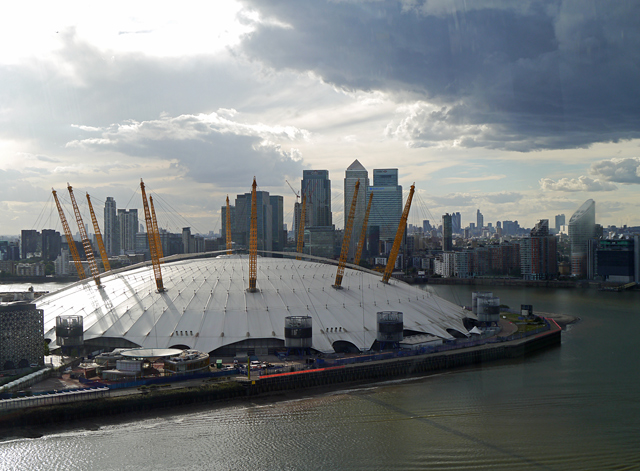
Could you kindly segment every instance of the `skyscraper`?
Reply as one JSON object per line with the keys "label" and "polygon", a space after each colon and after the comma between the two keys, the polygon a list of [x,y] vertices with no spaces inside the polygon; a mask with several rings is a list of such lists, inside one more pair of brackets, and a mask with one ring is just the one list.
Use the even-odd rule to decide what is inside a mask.
{"label": "skyscraper", "polygon": [[481,233],[484,226],[484,221],[483,214],[479,211],[481,210],[477,209],[477,230]]}
{"label": "skyscraper", "polygon": [[460,233],[462,228],[461,223],[461,216],[460,212],[456,212],[451,215],[452,219],[452,232],[456,234]]}
{"label": "skyscraper", "polygon": [[442,216],[442,250],[445,252],[449,252],[453,250],[452,239],[452,216],[447,213]]}
{"label": "skyscraper", "polygon": [[557,245],[556,236],[550,235],[549,228],[549,221],[545,219],[539,221],[531,231],[529,237],[520,240],[521,274],[525,280],[542,280],[554,278],[557,274],[558,270],[557,259]]}
{"label": "skyscraper", "polygon": [[128,210],[124,209],[117,209],[118,220],[120,251],[125,253],[128,252],[135,252],[136,248],[136,235],[138,232],[138,214],[137,209],[132,209]]}
{"label": "skyscraper", "polygon": [[566,224],[565,216],[564,214],[560,214],[555,216],[555,231],[559,233],[561,229],[561,225],[562,226]]}
{"label": "skyscraper", "polygon": [[372,207],[369,217],[368,225],[372,227],[377,225],[380,229],[380,239],[385,241],[394,240],[402,214],[402,186],[398,186],[398,169],[374,169],[373,172],[374,177],[373,186],[369,187],[369,192],[373,193]]}
{"label": "skyscraper", "polygon": [[[256,191],[257,245],[258,250],[263,250],[270,251],[274,250],[274,243],[277,249],[279,244],[283,242],[284,237],[282,232],[283,222],[283,205],[281,196],[271,196],[267,191]],[[235,211],[236,229],[240,239],[242,239],[244,244],[248,245],[250,241],[251,215],[251,193],[246,193],[241,195],[237,195],[235,202]]]}
{"label": "skyscraper", "polygon": [[571,272],[573,276],[582,277],[587,275],[588,259],[588,242],[596,235],[595,212],[595,203],[592,199],[588,199],[572,216],[569,222],[569,235],[571,250]]}
{"label": "skyscraper", "polygon": [[332,226],[331,197],[331,183],[328,170],[304,170],[301,184],[302,194],[306,196],[306,218],[305,227]]}
{"label": "skyscraper", "polygon": [[112,256],[120,254],[120,249],[119,226],[117,215],[116,203],[113,197],[107,197],[104,209],[104,241],[105,249],[108,255]]}
{"label": "skyscraper", "polygon": [[356,184],[359,179],[360,183],[355,212],[353,230],[351,236],[348,259],[353,259],[355,253],[355,249],[358,242],[363,224],[364,216],[366,209],[368,194],[367,190],[369,186],[368,172],[357,159],[345,170],[344,189],[344,223],[346,228],[347,220]]}

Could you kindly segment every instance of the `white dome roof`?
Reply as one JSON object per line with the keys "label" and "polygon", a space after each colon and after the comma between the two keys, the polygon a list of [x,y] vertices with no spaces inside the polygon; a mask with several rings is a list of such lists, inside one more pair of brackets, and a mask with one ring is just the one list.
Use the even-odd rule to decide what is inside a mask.
{"label": "white dome roof", "polygon": [[37,307],[44,310],[45,336],[56,346],[55,325],[57,315],[79,315],[83,317],[84,340],[107,338],[123,339],[145,348],[168,348],[179,345],[207,352],[248,339],[284,339],[284,324],[286,316],[311,316],[313,325],[312,347],[323,352],[332,352],[334,342],[341,340],[368,350],[376,339],[376,311],[403,311],[404,328],[445,338],[453,338],[446,329],[453,329],[467,335],[462,319],[474,315],[460,307],[423,290],[393,279],[387,284],[382,284],[380,275],[346,268],[340,291],[332,287],[337,269],[336,265],[282,258],[258,258],[257,293],[247,293],[249,273],[249,256],[224,256],[216,258],[189,259],[161,264],[165,292],[157,293],[151,264],[102,276],[102,287],[98,289],[92,279],[83,280],[37,300]]}

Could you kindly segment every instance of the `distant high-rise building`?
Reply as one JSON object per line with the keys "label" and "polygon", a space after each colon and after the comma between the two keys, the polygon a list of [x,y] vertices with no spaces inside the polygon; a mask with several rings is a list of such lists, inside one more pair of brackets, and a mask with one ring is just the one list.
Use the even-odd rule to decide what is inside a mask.
{"label": "distant high-rise building", "polygon": [[62,242],[60,233],[54,230],[50,229],[43,229],[41,237],[42,237],[42,260],[53,261],[60,255]]}
{"label": "distant high-rise building", "polygon": [[483,214],[479,211],[481,210],[477,209],[477,227],[478,231],[481,231],[484,226],[484,221]]}
{"label": "distant high-rise building", "polygon": [[456,212],[451,215],[452,219],[452,232],[456,234],[460,233],[462,229],[461,222],[461,214],[460,212]]}
{"label": "distant high-rise building", "polygon": [[301,196],[306,195],[305,224],[306,227],[326,226],[332,226],[331,195],[331,183],[328,170],[304,170],[301,185]]}
{"label": "distant high-rise building", "polygon": [[138,214],[137,209],[132,209],[128,210],[124,209],[117,209],[118,220],[120,251],[125,253],[130,252],[135,252],[136,248],[136,235],[138,232]]}
{"label": "distant high-rise building", "polygon": [[[274,234],[278,234],[278,238],[282,234],[283,206],[279,196],[273,196],[265,191],[256,191],[257,245],[258,250],[272,251],[274,244]],[[251,193],[246,193],[242,195],[237,195],[235,202],[236,226],[238,234],[246,246],[250,243],[251,219],[251,201],[252,197]],[[274,223],[279,227],[273,228]],[[281,242],[276,241],[276,245]]]}
{"label": "distant high-rise building", "polygon": [[372,205],[369,217],[368,225],[380,227],[380,239],[388,241],[394,239],[397,231],[402,214],[402,186],[398,185],[398,169],[373,169],[373,186],[369,187],[369,192],[373,194]]}
{"label": "distant high-rise building", "polygon": [[113,197],[107,197],[104,209],[104,241],[105,249],[108,255],[112,256],[120,254],[120,247],[119,224],[117,214],[116,202]]}
{"label": "distant high-rise building", "polygon": [[32,256],[35,256],[36,253],[40,253],[42,249],[42,242],[41,235],[38,231],[34,230],[22,230],[21,233],[20,244],[21,242],[21,259],[26,259]]}
{"label": "distant high-rise building", "polygon": [[431,225],[429,221],[430,220],[423,220],[423,233],[426,234],[432,229]]}
{"label": "distant high-rise building", "polygon": [[[272,251],[284,251],[286,240],[284,228],[284,209],[283,196],[274,195],[270,195],[269,199],[270,201],[270,207],[272,222],[271,221],[272,235]],[[329,213],[330,215],[330,208]]]}
{"label": "distant high-rise building", "polygon": [[447,213],[442,216],[442,225],[443,229],[442,234],[442,251],[449,252],[453,250],[452,239],[452,216]]}
{"label": "distant high-rise building", "polygon": [[555,236],[549,234],[549,221],[545,219],[539,221],[531,231],[529,237],[521,239],[520,243],[521,273],[524,279],[531,280],[542,280],[554,278],[557,274],[558,270],[557,259],[557,241]]}
{"label": "distant high-rise building", "polygon": [[571,271],[572,275],[580,277],[587,276],[588,268],[588,241],[595,237],[596,232],[595,215],[595,202],[590,198],[573,214],[569,222],[569,237],[571,249]]}
{"label": "distant high-rise building", "polygon": [[562,226],[566,224],[565,216],[564,214],[560,214],[555,216],[555,228],[556,232],[560,232]]}
{"label": "distant high-rise building", "polygon": [[346,228],[347,220],[356,184],[359,179],[360,182],[355,213],[348,255],[348,259],[352,260],[355,254],[355,250],[360,237],[360,233],[363,225],[364,215],[366,211],[369,183],[368,172],[357,159],[345,170],[344,187],[344,223]]}

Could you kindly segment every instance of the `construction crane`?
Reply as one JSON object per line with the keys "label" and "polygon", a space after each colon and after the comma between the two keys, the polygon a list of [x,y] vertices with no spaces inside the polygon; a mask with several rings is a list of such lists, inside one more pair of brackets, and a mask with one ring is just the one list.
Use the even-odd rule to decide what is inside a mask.
{"label": "construction crane", "polygon": [[335,280],[333,287],[337,289],[341,289],[341,283],[343,276],[350,243],[353,226],[358,194],[360,183],[359,178],[355,185],[355,187],[348,217],[345,227],[341,252]]}
{"label": "construction crane", "polygon": [[300,200],[300,196],[298,192],[296,192],[292,185],[287,181],[289,180],[285,180],[286,182],[292,190],[296,197],[296,201],[297,203],[299,198]]}
{"label": "construction crane", "polygon": [[158,226],[154,207],[153,202],[153,197],[149,195],[149,200],[150,210],[152,218],[152,222],[154,231],[154,237],[156,244],[156,248],[159,261],[163,258],[163,252],[162,247],[159,230]]}
{"label": "construction crane", "polygon": [[104,271],[111,271],[110,265],[101,234],[101,232],[94,212],[90,198],[90,194],[86,193],[86,196],[91,216],[95,234],[100,253]]}
{"label": "construction crane", "polygon": [[144,183],[141,178],[141,182],[140,184],[144,209],[148,240],[157,290],[158,294],[165,291],[162,278],[160,263],[157,251],[155,233],[149,207],[147,200]]}
{"label": "construction crane", "polygon": [[227,254],[230,255],[232,254],[232,245],[231,226],[230,207],[229,198],[227,194],[226,201],[226,244]]}
{"label": "construction crane", "polygon": [[373,196],[373,192],[370,192],[369,199],[367,207],[364,218],[363,225],[361,231],[360,237],[354,261],[354,264],[359,265],[365,241],[369,215],[372,203]]}
{"label": "construction crane", "polygon": [[256,286],[257,276],[257,201],[256,188],[257,186],[255,176],[254,178],[252,188],[251,211],[250,241],[249,274],[249,292],[256,292],[257,290]]}
{"label": "construction crane", "polygon": [[401,218],[390,254],[388,261],[382,280],[383,283],[388,283],[394,267],[406,226],[406,224],[415,188],[415,182],[411,187]]}
{"label": "construction crane", "polygon": [[101,283],[100,281],[99,272],[91,244],[88,237],[82,218],[73,193],[72,187],[67,183],[67,188],[70,196],[76,219],[87,261],[89,265],[92,276],[97,286],[100,287]]}
{"label": "construction crane", "polygon": [[82,263],[78,252],[65,216],[61,205],[58,199],[56,191],[52,187],[52,193],[58,210],[65,234],[66,238],[72,257],[75,266],[78,274],[79,279],[83,279],[86,277]]}

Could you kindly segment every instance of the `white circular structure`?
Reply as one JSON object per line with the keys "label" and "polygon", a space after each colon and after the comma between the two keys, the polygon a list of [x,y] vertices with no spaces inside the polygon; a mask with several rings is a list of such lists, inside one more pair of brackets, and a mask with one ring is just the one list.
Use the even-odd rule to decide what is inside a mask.
{"label": "white circular structure", "polygon": [[340,290],[333,287],[337,266],[313,261],[258,257],[257,293],[249,293],[249,256],[232,255],[213,258],[186,259],[161,264],[165,292],[157,293],[152,267],[148,264],[101,276],[102,287],[98,288],[92,279],[83,280],[36,300],[37,307],[44,310],[46,338],[50,339],[52,348],[56,348],[55,321],[58,315],[79,315],[83,317],[84,343],[90,348],[171,348],[194,349],[223,356],[245,353],[265,354],[284,347],[284,329],[286,316],[311,316],[313,320],[312,348],[321,352],[368,350],[376,339],[376,313],[383,310],[404,312],[404,330],[411,334],[426,333],[445,339],[468,334],[462,320],[474,315],[460,307],[421,289],[393,279],[387,284],[382,283],[380,274],[346,268]]}

